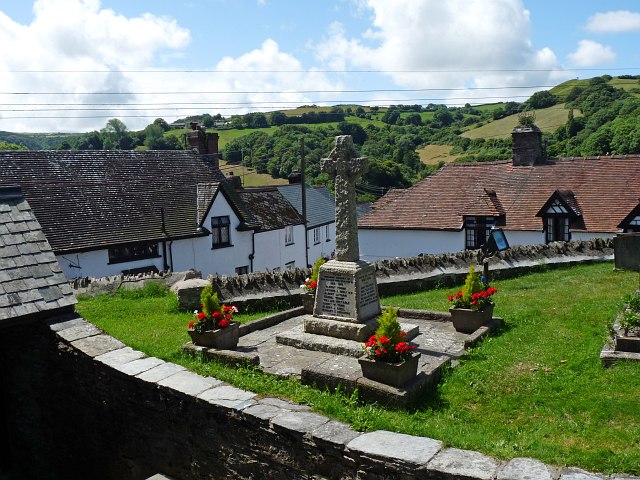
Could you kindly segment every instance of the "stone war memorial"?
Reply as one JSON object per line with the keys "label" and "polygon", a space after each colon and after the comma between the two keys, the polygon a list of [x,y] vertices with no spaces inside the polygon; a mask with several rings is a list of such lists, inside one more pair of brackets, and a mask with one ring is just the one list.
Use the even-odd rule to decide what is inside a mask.
{"label": "stone war memorial", "polygon": [[322,160],[321,170],[334,178],[336,202],[336,244],[335,257],[320,266],[313,312],[289,319],[270,328],[274,331],[273,338],[264,331],[250,333],[240,338],[239,351],[247,353],[257,353],[263,371],[279,374],[300,376],[302,383],[330,389],[340,388],[344,392],[350,393],[357,389],[362,400],[397,407],[405,407],[415,402],[423,391],[434,386],[439,379],[442,367],[463,354],[465,349],[499,325],[500,319],[470,335],[455,331],[449,319],[449,313],[399,309],[398,314],[401,330],[406,332],[406,341],[414,342],[420,361],[417,375],[398,387],[368,379],[363,375],[358,359],[364,355],[364,344],[376,330],[382,309],[379,298],[375,266],[360,259],[358,239],[355,184],[367,170],[367,159],[359,156],[354,148],[351,136],[337,136],[329,157]]}
{"label": "stone war memorial", "polygon": [[335,259],[331,260],[320,267],[317,291],[314,308],[314,317],[328,320],[324,323],[326,330],[315,331],[315,326],[324,325],[321,321],[309,322],[308,332],[315,333],[327,333],[331,331],[332,321],[345,322],[352,328],[341,329],[343,338],[362,341],[372,331],[376,316],[381,314],[374,267],[359,258],[355,186],[356,181],[367,169],[366,158],[356,158],[351,136],[337,136],[336,145],[329,158],[322,160],[321,170],[335,179],[336,211],[336,240]]}

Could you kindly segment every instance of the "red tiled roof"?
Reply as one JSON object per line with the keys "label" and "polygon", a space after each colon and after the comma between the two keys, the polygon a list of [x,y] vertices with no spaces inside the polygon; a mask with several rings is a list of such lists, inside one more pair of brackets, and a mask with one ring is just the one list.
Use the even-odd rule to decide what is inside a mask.
{"label": "red tiled roof", "polygon": [[505,215],[505,229],[513,230],[542,231],[542,218],[535,216],[556,191],[570,206],[582,214],[582,221],[573,226],[573,231],[617,233],[619,224],[638,203],[640,192],[640,156],[627,156],[563,158],[540,165],[514,167],[511,162],[455,163],[446,165],[430,177],[403,191],[395,190],[390,198],[384,197],[375,204],[373,210],[358,221],[359,228],[458,230],[462,228],[464,215]]}

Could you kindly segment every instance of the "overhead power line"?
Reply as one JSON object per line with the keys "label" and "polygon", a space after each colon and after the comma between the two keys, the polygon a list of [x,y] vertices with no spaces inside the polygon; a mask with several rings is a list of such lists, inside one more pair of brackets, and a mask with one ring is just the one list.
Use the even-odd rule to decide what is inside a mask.
{"label": "overhead power line", "polygon": [[404,92],[455,91],[487,91],[521,89],[552,88],[557,85],[526,85],[524,86],[506,86],[482,87],[429,88],[399,89],[353,89],[331,90],[292,90],[280,91],[276,90],[218,91],[180,91],[146,92],[110,91],[97,92],[93,91],[89,92],[0,92],[1,95],[185,95],[196,94],[200,95],[217,94],[222,94],[226,95],[235,94],[298,94],[321,93],[375,93]]}
{"label": "overhead power line", "polygon": [[492,69],[484,69],[480,68],[472,69],[383,69],[379,70],[369,69],[270,69],[253,70],[243,69],[226,69],[222,70],[202,69],[82,69],[67,70],[47,69],[0,69],[1,73],[50,73],[54,74],[87,73],[134,73],[155,74],[176,73],[183,74],[188,73],[209,74],[232,73],[371,73],[375,74],[396,73],[483,73],[516,72],[542,72],[551,73],[558,72],[565,73],[591,71],[633,71],[640,70],[640,67],[621,67],[617,68],[579,68],[563,69],[559,68],[543,69],[520,69],[516,68]]}

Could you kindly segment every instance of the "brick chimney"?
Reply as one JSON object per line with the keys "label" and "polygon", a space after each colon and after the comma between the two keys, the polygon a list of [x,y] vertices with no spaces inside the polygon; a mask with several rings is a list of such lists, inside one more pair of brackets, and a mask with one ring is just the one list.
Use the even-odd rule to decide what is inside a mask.
{"label": "brick chimney", "polygon": [[200,126],[197,122],[190,122],[191,131],[186,134],[189,147],[201,155],[205,155],[211,158],[214,162],[216,167],[219,167],[218,144],[219,133],[210,132],[206,132],[205,128]]}
{"label": "brick chimney", "polygon": [[230,175],[226,177],[227,182],[228,181],[232,188],[236,190],[242,189],[243,188],[242,184],[242,180],[240,176],[234,175]]}
{"label": "brick chimney", "polygon": [[531,166],[546,163],[542,143],[542,132],[535,124],[529,125],[519,125],[512,130],[512,144],[513,166]]}
{"label": "brick chimney", "polygon": [[288,180],[289,184],[300,184],[302,180],[302,174],[298,172],[293,172],[288,176]]}

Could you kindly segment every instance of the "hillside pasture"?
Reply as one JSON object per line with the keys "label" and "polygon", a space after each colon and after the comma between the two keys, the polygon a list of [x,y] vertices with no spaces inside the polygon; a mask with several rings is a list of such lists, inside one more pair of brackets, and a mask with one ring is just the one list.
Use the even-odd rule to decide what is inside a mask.
{"label": "hillside pasture", "polygon": [[426,146],[417,150],[420,158],[421,162],[430,165],[437,165],[441,161],[448,163],[457,159],[461,155],[455,155],[449,154],[453,147],[449,145],[426,145]]}
{"label": "hillside pasture", "polygon": [[[490,122],[477,128],[472,128],[462,133],[461,136],[472,139],[483,138],[507,138],[511,135],[512,129],[518,125],[518,115],[514,114],[501,119]],[[536,125],[544,132],[550,133],[566,123],[569,115],[569,110],[565,108],[565,104],[559,104],[548,108],[536,110]],[[579,111],[573,110],[576,117],[581,115]]]}

